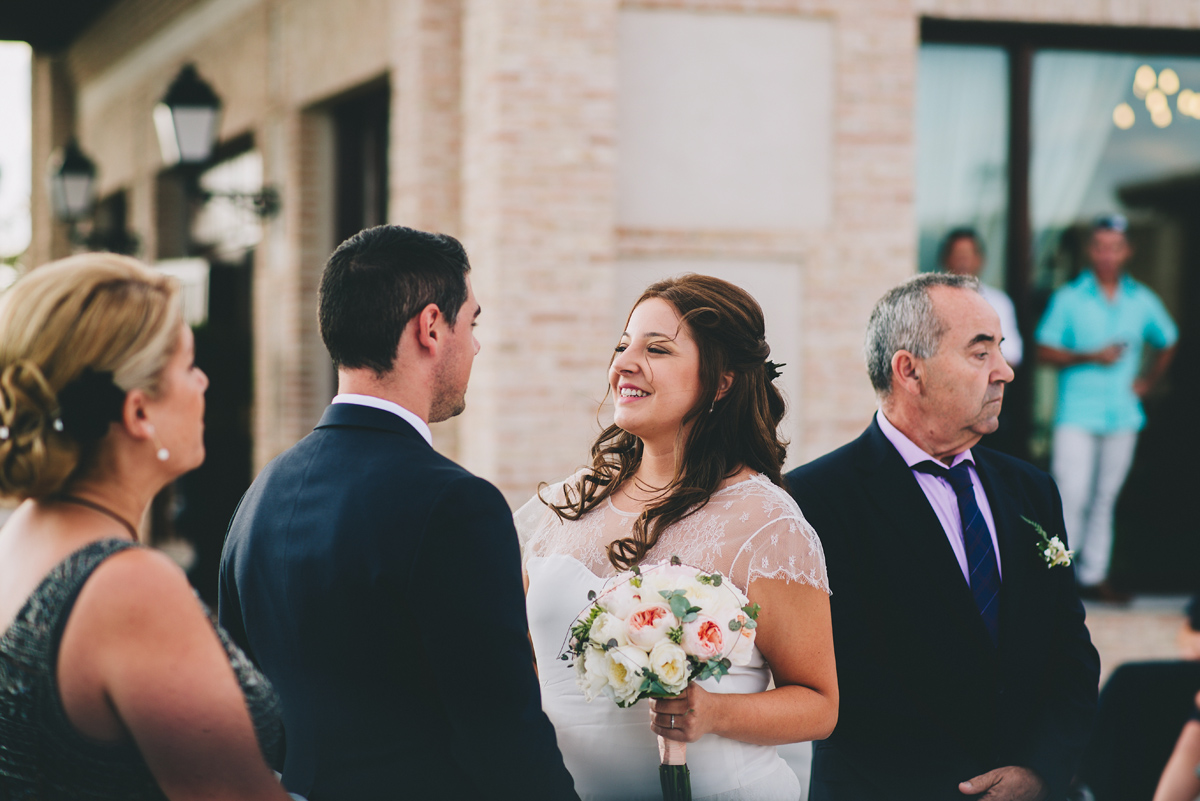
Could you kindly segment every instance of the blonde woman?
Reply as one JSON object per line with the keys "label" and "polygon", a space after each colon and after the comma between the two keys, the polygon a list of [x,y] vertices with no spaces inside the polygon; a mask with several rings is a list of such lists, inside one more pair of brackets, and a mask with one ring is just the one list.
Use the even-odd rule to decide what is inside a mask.
{"label": "blonde woman", "polygon": [[246,658],[210,622],[180,570],[165,557],[138,544],[138,526],[152,498],[165,484],[202,463],[205,375],[194,363],[192,333],[182,321],[177,287],[169,279],[129,258],[89,253],[46,265],[19,281],[0,302],[0,495],[21,502],[0,533],[0,797],[15,799],[288,799],[266,763],[281,754],[282,726],[275,692]]}

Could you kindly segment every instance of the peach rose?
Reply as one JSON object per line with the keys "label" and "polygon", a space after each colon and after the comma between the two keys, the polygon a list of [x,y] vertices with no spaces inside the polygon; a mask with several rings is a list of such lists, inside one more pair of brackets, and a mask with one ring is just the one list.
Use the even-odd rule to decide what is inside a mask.
{"label": "peach rose", "polygon": [[628,642],[648,652],[659,642],[667,638],[667,631],[676,626],[678,622],[668,605],[661,603],[649,603],[636,607],[630,614],[626,621]]}
{"label": "peach rose", "polygon": [[683,624],[683,636],[681,644],[686,653],[699,659],[703,660],[721,656],[724,650],[725,640],[722,628],[713,618],[703,615],[698,615],[695,620]]}

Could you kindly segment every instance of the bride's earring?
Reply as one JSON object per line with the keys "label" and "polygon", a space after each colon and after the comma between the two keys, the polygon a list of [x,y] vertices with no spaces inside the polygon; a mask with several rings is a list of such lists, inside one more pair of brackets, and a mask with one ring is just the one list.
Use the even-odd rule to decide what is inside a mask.
{"label": "bride's earring", "polygon": [[164,462],[168,460],[170,456],[168,449],[162,446],[156,437],[155,430],[152,424],[147,423],[146,428],[150,435],[156,451],[156,457],[160,462]]}

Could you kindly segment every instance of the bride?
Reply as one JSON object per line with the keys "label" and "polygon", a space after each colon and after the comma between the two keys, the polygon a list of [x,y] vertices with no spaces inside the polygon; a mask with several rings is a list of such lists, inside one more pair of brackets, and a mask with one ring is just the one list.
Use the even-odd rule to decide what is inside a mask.
{"label": "bride", "polygon": [[[689,275],[652,284],[635,305],[609,368],[609,384],[615,404],[614,420],[592,447],[592,464],[559,484],[545,487],[515,515],[522,542],[531,635],[540,674],[544,709],[556,727],[558,743],[582,799],[661,799],[656,735],[686,743],[695,799],[799,799],[800,781],[776,752],[775,745],[825,738],[836,724],[838,699],[825,565],[821,543],[786,490],[780,472],[786,449],[776,433],[785,405],[773,382],[778,368],[769,361],[762,311],[755,300],[740,288],[710,276]],[[663,562],[673,555],[704,571],[720,571],[761,607],[755,652],[748,666],[732,668],[726,677],[692,683],[678,699],[648,701],[623,710],[604,698],[588,704],[560,654],[573,619],[614,574],[636,565]]]}

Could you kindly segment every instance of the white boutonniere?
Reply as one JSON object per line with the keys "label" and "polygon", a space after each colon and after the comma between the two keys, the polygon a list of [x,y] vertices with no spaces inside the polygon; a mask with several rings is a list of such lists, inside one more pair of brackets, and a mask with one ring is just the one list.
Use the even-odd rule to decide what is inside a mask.
{"label": "white boutonniere", "polygon": [[1065,566],[1070,566],[1075,552],[1066,548],[1061,539],[1057,536],[1051,537],[1039,524],[1034,521],[1022,516],[1023,520],[1031,525],[1039,537],[1040,542],[1037,546],[1048,567]]}

